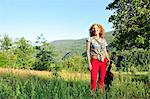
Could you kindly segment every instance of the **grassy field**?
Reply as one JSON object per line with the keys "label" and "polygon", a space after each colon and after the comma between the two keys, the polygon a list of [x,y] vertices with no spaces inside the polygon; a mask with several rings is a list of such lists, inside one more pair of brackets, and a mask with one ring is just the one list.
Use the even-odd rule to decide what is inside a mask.
{"label": "grassy field", "polygon": [[[64,71],[58,73],[58,76],[54,76],[53,73],[45,71],[22,70],[14,69],[8,69],[0,68],[0,99],[92,99],[92,97],[90,94],[90,85],[89,87],[90,81],[89,74],[70,72]],[[131,75],[129,74],[120,75],[116,73],[111,87],[110,90],[105,90],[103,94],[99,95],[97,90],[96,97],[96,99],[149,99],[150,97],[150,91],[147,85],[142,81],[133,80]]]}

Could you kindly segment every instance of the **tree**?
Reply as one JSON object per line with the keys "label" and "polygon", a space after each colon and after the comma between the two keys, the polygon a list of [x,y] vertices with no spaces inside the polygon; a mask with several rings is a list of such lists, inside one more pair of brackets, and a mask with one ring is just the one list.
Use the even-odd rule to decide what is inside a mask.
{"label": "tree", "polygon": [[150,47],[150,10],[150,1],[148,0],[114,0],[114,2],[110,3],[106,8],[106,9],[111,10],[115,10],[113,15],[110,16],[109,21],[109,22],[113,23],[113,28],[115,29],[113,35],[115,38],[113,42],[112,43],[113,46],[116,47],[117,50],[125,50],[134,48],[138,48],[149,49]]}
{"label": "tree", "polygon": [[32,46],[30,42],[23,37],[19,39],[20,40],[15,41],[14,46],[14,52],[17,57],[16,64],[17,67],[20,68],[31,68],[31,67],[34,62],[34,58],[35,50],[33,46]]}
{"label": "tree", "polygon": [[3,38],[0,40],[1,44],[1,48],[0,46],[1,50],[5,51],[3,50],[7,50],[11,48],[12,44],[12,42],[10,38],[7,34],[4,34]]}
{"label": "tree", "polygon": [[10,37],[6,34],[4,34],[2,38],[0,40],[0,67],[13,67],[16,61],[16,57],[13,52],[11,48],[12,48],[13,43]]}
{"label": "tree", "polygon": [[52,70],[53,67],[55,62],[56,52],[54,49],[54,48],[51,44],[47,42],[47,39],[46,41],[42,34],[41,33],[41,36],[38,37],[36,43],[35,50],[36,48],[36,57],[35,55],[36,59],[36,60],[33,66],[33,69],[38,70]]}

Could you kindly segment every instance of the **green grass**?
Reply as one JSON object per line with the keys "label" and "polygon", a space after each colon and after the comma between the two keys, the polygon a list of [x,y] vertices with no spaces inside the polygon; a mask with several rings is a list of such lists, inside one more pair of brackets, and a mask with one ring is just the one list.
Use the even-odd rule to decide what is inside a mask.
{"label": "green grass", "polygon": [[64,79],[60,78],[53,78],[49,79],[41,78],[36,76],[32,76],[27,79],[21,78],[21,77],[10,74],[5,74],[0,76],[0,96],[2,98],[17,98],[31,99],[29,98],[36,99],[55,99],[60,98],[64,99],[69,98],[74,98],[79,97],[79,98],[87,96],[87,94],[89,90],[88,83],[83,81],[79,82],[80,81],[65,81]]}
{"label": "green grass", "polygon": [[[89,86],[90,82],[89,81],[77,80],[66,80],[60,77],[47,78],[35,76],[31,76],[27,77],[27,78],[15,75],[11,73],[5,73],[0,75],[0,99],[92,99],[92,97],[90,94],[90,88]],[[132,82],[130,78],[129,80],[127,76],[123,81],[121,81],[119,76],[115,76],[113,83],[113,85],[109,91],[104,90],[106,91],[101,96],[98,94],[98,90],[96,93],[96,98],[105,99],[115,99],[148,99],[148,97],[150,97],[148,93],[149,93],[148,87],[142,82]]]}

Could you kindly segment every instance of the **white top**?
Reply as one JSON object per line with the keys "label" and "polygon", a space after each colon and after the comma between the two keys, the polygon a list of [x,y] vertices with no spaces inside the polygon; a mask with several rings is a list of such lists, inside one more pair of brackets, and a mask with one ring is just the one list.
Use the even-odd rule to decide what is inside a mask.
{"label": "white top", "polygon": [[93,37],[88,37],[90,38],[86,38],[88,39],[85,41],[90,42],[90,54],[92,55],[96,54],[99,56],[97,57],[104,58],[105,56],[104,52],[106,49],[107,44],[108,45],[105,39],[103,38],[102,37],[101,41],[99,41]]}

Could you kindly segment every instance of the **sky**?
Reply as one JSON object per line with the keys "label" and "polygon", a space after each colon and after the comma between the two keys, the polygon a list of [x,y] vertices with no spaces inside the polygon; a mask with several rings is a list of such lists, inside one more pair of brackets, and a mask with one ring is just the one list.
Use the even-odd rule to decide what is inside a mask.
{"label": "sky", "polygon": [[108,10],[105,10],[106,6],[114,0],[0,0],[0,35],[8,34],[11,39],[15,39],[19,38],[24,37],[32,42],[36,41],[37,36],[40,36],[40,34],[43,34],[45,38],[49,41],[69,39],[80,39],[85,38],[89,36],[89,30],[90,26],[94,23],[98,23],[103,25],[105,29],[106,32],[113,30],[111,23],[108,22],[108,18],[113,14],[113,12]]}

